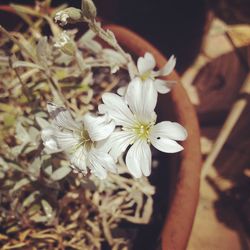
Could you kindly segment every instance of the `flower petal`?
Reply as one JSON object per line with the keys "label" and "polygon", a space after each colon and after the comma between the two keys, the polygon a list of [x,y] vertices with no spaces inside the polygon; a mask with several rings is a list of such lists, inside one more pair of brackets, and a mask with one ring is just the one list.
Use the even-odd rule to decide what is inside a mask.
{"label": "flower petal", "polygon": [[165,76],[170,74],[173,70],[176,64],[176,59],[174,55],[172,55],[164,67],[159,71],[159,75],[161,76]]}
{"label": "flower petal", "polygon": [[111,120],[109,122],[106,116],[104,116],[106,115],[97,117],[92,115],[89,113],[88,113],[84,115],[83,120],[84,126],[88,132],[89,135],[92,141],[99,141],[104,139],[108,137],[113,131],[115,127],[115,123]]}
{"label": "flower petal", "polygon": [[60,149],[65,150],[70,150],[76,146],[79,142],[79,136],[75,134],[72,132],[65,131],[61,131],[55,130],[54,132],[54,136]]}
{"label": "flower petal", "polygon": [[[91,173],[95,175],[99,178],[101,179],[105,179],[107,176],[107,172],[105,168],[108,164],[110,169],[117,168],[113,166],[112,165],[116,163],[114,163],[112,158],[107,156],[104,157],[104,159],[102,159],[103,155],[100,151],[93,149],[89,152],[87,162],[88,166],[91,170]],[[109,165],[110,163],[111,165]]]}
{"label": "flower petal", "polygon": [[150,148],[148,144],[145,140],[137,140],[131,147],[128,152],[126,158],[126,164],[131,174],[136,178],[140,178],[142,175],[149,176],[151,172],[151,152]]}
{"label": "flower petal", "polygon": [[116,125],[121,125],[127,127],[133,126],[134,122],[134,117],[123,98],[115,94],[111,93],[104,93],[102,97],[102,99],[104,103],[104,105],[100,105],[99,109],[98,107],[100,113],[108,113],[109,116],[115,121]]}
{"label": "flower petal", "polygon": [[157,138],[154,137],[150,138],[152,145],[159,150],[166,153],[175,153],[180,151],[184,148],[175,141],[170,139],[164,138],[157,137],[159,138]]}
{"label": "flower petal", "polygon": [[159,79],[157,79],[154,81],[154,85],[157,91],[158,92],[162,94],[165,94],[169,92],[170,90],[170,89],[167,84],[167,81]]}
{"label": "flower petal", "polygon": [[99,161],[103,168],[111,172],[116,173],[117,173],[117,167],[113,158],[107,153],[99,149],[92,149],[90,153],[93,155],[90,157],[93,157],[97,160],[95,161]]}
{"label": "flower petal", "polygon": [[123,86],[119,88],[118,87],[117,93],[118,95],[123,96],[125,95],[127,90],[127,86]]}
{"label": "flower petal", "polygon": [[143,88],[143,84],[140,78],[136,77],[128,84],[127,90],[125,98],[127,100],[129,107],[133,113],[134,114],[137,116],[141,114],[142,110],[142,104],[143,100],[142,96]]}
{"label": "flower petal", "polygon": [[185,128],[178,123],[174,122],[166,121],[164,121],[157,124],[152,127],[150,133],[150,137],[156,138],[160,137],[161,138],[166,138],[174,140],[178,140],[182,141],[186,139],[187,137],[187,132]]}
{"label": "flower petal", "polygon": [[127,148],[134,140],[135,139],[135,135],[132,133],[128,131],[116,131],[111,134],[111,136],[101,145],[100,149],[106,152],[109,152],[110,154],[116,162],[118,158]]}
{"label": "flower petal", "polygon": [[145,53],[144,57],[140,57],[137,62],[137,67],[140,74],[141,75],[142,75],[149,71],[153,70],[156,65],[155,59],[154,58],[152,54],[147,52],[148,53]]}
{"label": "flower petal", "polygon": [[156,90],[154,86],[153,80],[149,79],[143,83],[142,97],[143,103],[142,108],[143,106],[143,114],[146,120],[146,121],[150,121],[155,118],[155,112],[154,112],[157,102],[158,95]]}
{"label": "flower petal", "polygon": [[43,142],[43,144],[45,147],[45,151],[47,154],[51,154],[63,151],[59,148],[58,147],[57,143],[54,139],[50,138],[52,139],[49,139]]}
{"label": "flower petal", "polygon": [[50,126],[48,127],[47,127],[43,129],[42,129],[41,133],[41,137],[43,141],[45,141],[49,139],[54,135],[55,130],[56,129],[51,126]]}
{"label": "flower petal", "polygon": [[79,147],[71,156],[70,158],[70,162],[73,166],[75,168],[79,170],[85,174],[87,174],[86,159],[86,152],[83,147]]}
{"label": "flower petal", "polygon": [[139,78],[135,78],[130,82],[128,86],[127,91],[125,98],[127,101],[130,108],[136,117],[142,122],[150,122],[155,118],[155,114],[154,110],[156,106],[157,100],[157,92],[154,86],[153,80],[149,79],[143,82]]}
{"label": "flower petal", "polygon": [[43,141],[43,145],[45,146],[45,152],[49,154],[54,153],[56,153],[62,151],[62,149],[60,149],[55,137],[54,134],[55,131],[53,127],[47,127],[41,131],[41,137]]}
{"label": "flower petal", "polygon": [[56,126],[70,130],[78,130],[80,129],[80,125],[75,122],[72,117],[69,110],[68,111],[65,107],[59,106],[53,103],[48,103],[47,106],[47,108],[51,118],[52,118],[53,122]]}

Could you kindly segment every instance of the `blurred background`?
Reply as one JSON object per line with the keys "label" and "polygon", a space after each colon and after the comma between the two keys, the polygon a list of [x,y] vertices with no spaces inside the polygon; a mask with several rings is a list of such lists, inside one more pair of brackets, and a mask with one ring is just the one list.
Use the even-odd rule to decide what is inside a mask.
{"label": "blurred background", "polygon": [[[187,1],[175,0],[95,0],[98,11],[98,15],[106,21],[123,25],[135,31],[147,39],[168,57],[174,54],[177,58],[177,70],[192,102],[196,108],[201,128],[201,142],[205,165],[204,172],[202,176],[200,201],[198,207],[195,222],[189,244],[188,249],[193,250],[233,250],[250,249],[250,135],[249,131],[250,121],[249,87],[250,83],[249,71],[250,63],[250,0],[191,0]],[[80,1],[61,1],[53,0],[53,5],[58,5],[66,2],[71,6],[80,7]],[[24,0],[2,1],[0,4],[16,3],[21,4],[32,4],[34,1]],[[237,104],[239,99],[244,99],[244,104],[240,109]],[[221,135],[220,131],[229,131],[225,136]],[[218,152],[213,152],[216,146]],[[206,159],[210,159],[209,163]]]}

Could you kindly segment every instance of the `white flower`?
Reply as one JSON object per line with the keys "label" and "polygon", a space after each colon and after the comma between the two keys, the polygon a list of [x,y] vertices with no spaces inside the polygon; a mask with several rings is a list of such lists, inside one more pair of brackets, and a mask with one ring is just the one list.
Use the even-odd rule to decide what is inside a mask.
{"label": "white flower", "polygon": [[71,165],[74,169],[86,174],[88,167],[94,175],[98,176],[100,179],[104,179],[107,175],[107,171],[116,172],[116,165],[112,157],[101,149],[99,142],[105,139],[113,132],[115,125],[113,121],[107,121],[105,116],[100,117],[95,117],[88,113],[84,115],[82,123],[74,121],[70,113],[66,108],[57,106],[50,102],[47,106],[49,112],[52,119],[52,126],[49,127],[42,130],[42,134],[41,136],[47,153],[54,153],[63,151],[69,155]]}
{"label": "white flower", "polygon": [[71,40],[69,36],[66,31],[63,31],[60,35],[55,44],[54,45],[55,47],[60,48],[66,45],[67,43],[71,42]]}
{"label": "white flower", "polygon": [[154,111],[157,99],[157,93],[154,88],[152,80],[147,80],[142,84],[140,78],[136,78],[129,84],[125,99],[115,94],[109,93],[105,93],[102,98],[104,104],[99,105],[99,112],[108,114],[110,118],[114,120],[117,126],[121,128],[120,130],[113,132],[104,145],[105,148],[115,160],[131,145],[126,156],[126,164],[131,174],[137,178],[141,177],[142,175],[149,176],[151,172],[151,155],[150,144],[162,152],[171,153],[180,151],[184,148],[175,141],[176,140],[182,141],[186,139],[187,133],[185,129],[179,124],[174,122],[166,121],[156,124],[156,115]]}
{"label": "white flower", "polygon": [[63,11],[60,11],[56,13],[55,18],[54,18],[56,22],[58,22],[63,26],[67,24],[67,19],[69,18],[69,14],[67,12]]}
{"label": "white flower", "polygon": [[[144,56],[145,57],[139,57],[137,64],[139,75],[138,77],[141,79],[142,83],[149,80],[153,81],[155,90],[161,94],[165,94],[169,92],[174,84],[176,83],[176,81],[157,79],[158,77],[165,76],[169,75],[173,70],[176,64],[176,58],[172,55],[164,67],[158,71],[153,71],[156,66],[156,62],[152,54],[148,52],[146,52]],[[122,96],[126,95],[127,87],[120,87],[118,90],[118,94]]]}
{"label": "white flower", "polygon": [[76,50],[76,47],[74,43],[71,39],[66,31],[63,31],[60,35],[58,39],[56,41],[54,45],[55,47],[60,49],[66,54],[71,56],[75,54]]}
{"label": "white flower", "polygon": [[152,79],[154,81],[154,85],[156,89],[159,93],[165,94],[165,93],[169,92],[172,86],[175,81],[168,81],[160,79],[156,79],[157,77],[169,75],[173,70],[176,64],[176,58],[172,55],[169,60],[163,68],[158,71],[154,71],[155,65],[156,67],[156,62],[152,54],[147,52],[148,53],[145,53],[144,57],[140,57],[137,62],[137,66],[139,73],[139,77],[144,81],[148,79]]}

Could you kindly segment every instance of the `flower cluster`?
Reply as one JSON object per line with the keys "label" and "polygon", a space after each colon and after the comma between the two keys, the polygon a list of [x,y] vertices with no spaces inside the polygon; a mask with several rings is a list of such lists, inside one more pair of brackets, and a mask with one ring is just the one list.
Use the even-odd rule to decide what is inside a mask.
{"label": "flower cluster", "polygon": [[68,155],[71,164],[73,168],[86,174],[88,169],[99,178],[104,179],[107,175],[107,171],[116,172],[116,162],[121,155],[126,154],[125,161],[129,171],[135,178],[139,178],[143,176],[149,176],[151,172],[151,144],[160,151],[167,153],[173,153],[183,150],[182,146],[175,141],[184,141],[187,136],[186,130],[179,124],[175,122],[163,121],[156,124],[157,116],[155,112],[155,108],[157,103],[158,92],[163,94],[169,92],[173,82],[158,79],[159,76],[165,76],[171,73],[175,67],[176,59],[172,56],[166,65],[158,71],[154,71],[156,64],[155,60],[152,54],[146,53],[144,57],[140,57],[137,63],[138,75],[132,79],[126,88],[120,91],[120,95],[112,93],[104,93],[102,97],[103,103],[98,106],[99,116],[95,116],[88,113],[84,115],[81,121],[77,122],[73,120],[69,110],[51,103],[48,104],[48,110],[52,119],[52,125],[42,131],[42,137],[46,151],[52,153],[63,151]]}

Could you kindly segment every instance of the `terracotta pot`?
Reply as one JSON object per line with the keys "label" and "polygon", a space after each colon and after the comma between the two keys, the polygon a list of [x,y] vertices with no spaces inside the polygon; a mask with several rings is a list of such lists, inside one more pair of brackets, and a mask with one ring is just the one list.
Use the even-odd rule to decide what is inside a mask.
{"label": "terracotta pot", "polygon": [[[188,136],[187,141],[183,142],[184,150],[180,153],[163,157],[161,163],[161,167],[168,169],[168,179],[167,183],[164,175],[161,180],[163,183],[161,191],[168,193],[168,200],[163,200],[162,203],[169,204],[167,211],[166,217],[162,231],[161,244],[163,250],[181,250],[186,248],[192,227],[194,218],[199,195],[200,172],[201,164],[200,138],[198,122],[195,111],[184,89],[181,84],[177,73],[173,72],[167,79],[175,80],[178,82],[169,94],[160,96],[158,103],[158,114],[161,120],[169,120],[176,121],[183,125],[188,130]],[[107,25],[104,27],[112,30],[115,34],[119,44],[132,54],[136,58],[144,55],[146,51],[152,53],[156,59],[159,68],[166,64],[167,60],[154,46],[133,32],[125,28],[115,25]],[[0,6],[0,10],[8,11],[13,13],[13,9],[8,6]],[[12,21],[11,26],[17,22]],[[3,12],[0,12],[1,17]]]}
{"label": "terracotta pot", "polygon": [[[177,250],[186,249],[187,244],[192,227],[199,195],[200,172],[201,166],[200,135],[197,117],[194,109],[185,91],[180,82],[179,75],[174,71],[167,79],[175,80],[178,82],[168,95],[161,95],[159,103],[159,111],[162,119],[166,119],[169,120],[169,109],[172,109],[178,122],[186,128],[188,132],[188,139],[183,143],[184,149],[179,155],[179,168],[177,182],[172,189],[175,189],[171,199],[171,203],[164,225],[162,232],[162,250]],[[121,46],[122,46],[137,57],[142,56],[147,52],[152,53],[156,59],[158,68],[163,66],[168,60],[153,46],[148,42],[133,32],[123,27],[115,25],[106,25],[107,28],[113,31]],[[168,104],[172,104],[169,108]]]}

